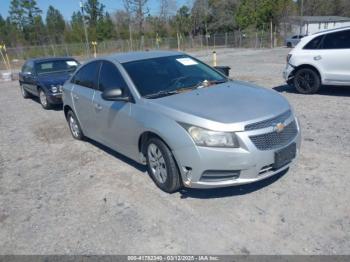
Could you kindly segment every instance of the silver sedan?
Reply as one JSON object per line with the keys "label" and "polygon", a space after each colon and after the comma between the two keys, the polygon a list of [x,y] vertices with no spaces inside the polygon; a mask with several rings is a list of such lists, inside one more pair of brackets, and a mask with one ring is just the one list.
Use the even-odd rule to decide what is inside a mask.
{"label": "silver sedan", "polygon": [[153,51],[116,54],[107,57],[91,60],[80,67],[63,88],[64,111],[73,137],[77,139],[88,137],[101,143],[142,164],[146,164],[150,175],[158,187],[167,192],[177,191],[182,186],[196,188],[208,188],[230,186],[250,183],[267,178],[288,168],[298,153],[300,145],[300,129],[299,124],[288,101],[276,92],[244,82],[231,80],[218,71],[190,56],[179,52]]}

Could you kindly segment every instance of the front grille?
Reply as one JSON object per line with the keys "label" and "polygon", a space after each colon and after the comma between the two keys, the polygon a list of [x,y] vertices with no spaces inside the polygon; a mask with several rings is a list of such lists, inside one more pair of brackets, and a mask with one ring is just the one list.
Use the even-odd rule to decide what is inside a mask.
{"label": "front grille", "polygon": [[279,132],[276,131],[269,133],[259,135],[251,136],[250,137],[251,140],[254,144],[259,150],[271,150],[283,147],[290,143],[296,136],[297,134],[297,127],[295,121],[294,121],[285,127],[283,131]]}
{"label": "front grille", "polygon": [[246,125],[245,127],[245,131],[249,131],[254,130],[261,129],[273,126],[277,124],[278,123],[284,123],[291,115],[291,111],[289,110],[284,113],[279,115],[276,117],[258,122]]}

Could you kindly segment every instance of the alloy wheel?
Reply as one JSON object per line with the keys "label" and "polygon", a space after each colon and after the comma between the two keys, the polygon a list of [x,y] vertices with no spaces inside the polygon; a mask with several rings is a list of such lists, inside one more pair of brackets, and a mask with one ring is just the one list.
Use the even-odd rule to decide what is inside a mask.
{"label": "alloy wheel", "polygon": [[301,72],[296,75],[295,83],[298,90],[303,93],[312,93],[318,89],[318,82],[316,78],[317,77],[313,71],[309,70],[302,70]]}
{"label": "alloy wheel", "polygon": [[167,168],[165,160],[163,155],[161,151],[158,146],[152,143],[148,146],[147,152],[151,171],[153,176],[158,182],[164,184],[167,178]]}
{"label": "alloy wheel", "polygon": [[47,107],[48,104],[46,94],[41,90],[39,95],[40,103],[45,107]]}
{"label": "alloy wheel", "polygon": [[80,134],[80,130],[77,122],[73,116],[70,116],[69,119],[69,126],[74,137],[78,138]]}

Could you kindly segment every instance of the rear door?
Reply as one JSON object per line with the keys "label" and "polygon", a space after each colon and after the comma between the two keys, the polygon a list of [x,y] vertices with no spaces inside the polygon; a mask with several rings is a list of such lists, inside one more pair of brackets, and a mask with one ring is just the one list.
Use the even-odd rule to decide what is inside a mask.
{"label": "rear door", "polygon": [[98,80],[98,75],[100,67],[100,61],[93,61],[83,66],[76,74],[72,80],[73,84],[72,92],[71,92],[74,109],[82,129],[85,135],[89,137],[94,139],[94,137],[96,125],[94,117],[94,112],[93,99]]}
{"label": "rear door", "polygon": [[322,43],[320,52],[319,56],[315,56],[314,59],[319,61],[324,72],[324,84],[350,84],[350,30],[345,30],[340,32],[330,33],[325,35]]}
{"label": "rear door", "polygon": [[130,91],[124,79],[116,65],[108,61],[103,61],[101,66],[99,78],[99,88],[96,90],[93,101],[94,107],[94,112],[96,127],[96,134],[97,140],[118,151],[123,154],[128,155],[132,152],[133,146],[137,140],[137,138],[133,139],[133,132],[136,128],[133,120],[130,116],[133,103],[122,101],[106,101],[101,96],[103,91],[110,89],[120,88],[123,92],[123,96],[130,96]]}

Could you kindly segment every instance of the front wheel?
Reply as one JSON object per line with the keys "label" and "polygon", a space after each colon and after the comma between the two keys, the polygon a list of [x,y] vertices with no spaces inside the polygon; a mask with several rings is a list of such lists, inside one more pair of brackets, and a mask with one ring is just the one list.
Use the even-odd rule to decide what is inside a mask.
{"label": "front wheel", "polygon": [[180,180],[180,174],[177,165],[173,156],[169,148],[164,142],[157,138],[151,138],[147,143],[146,150],[146,154],[148,169],[150,175],[158,187],[167,193],[171,193],[175,192],[180,189],[181,185]]}
{"label": "front wheel", "polygon": [[43,90],[41,89],[39,89],[39,99],[41,106],[45,109],[49,109],[51,108],[51,104],[49,102],[47,98],[47,96]]}
{"label": "front wheel", "polygon": [[320,77],[316,71],[310,68],[303,68],[298,70],[295,74],[295,76],[293,82],[296,89],[299,93],[304,94],[313,94],[317,92],[320,89],[321,83]]}
{"label": "front wheel", "polygon": [[66,117],[70,130],[70,131],[73,137],[74,138],[78,140],[83,140],[84,138],[84,136],[81,128],[77,118],[73,112],[73,111],[69,110]]}

